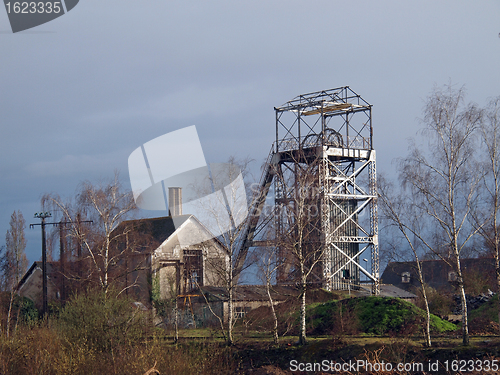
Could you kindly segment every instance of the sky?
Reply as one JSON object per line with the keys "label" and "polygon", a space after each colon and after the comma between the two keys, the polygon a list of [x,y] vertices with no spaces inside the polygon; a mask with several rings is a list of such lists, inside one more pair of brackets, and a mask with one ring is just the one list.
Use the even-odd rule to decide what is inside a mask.
{"label": "sky", "polygon": [[[125,187],[130,187],[127,163],[130,153],[145,142],[172,131],[195,124],[208,162],[225,162],[231,156],[254,159],[255,178],[259,178],[259,166],[265,161],[275,137],[274,108],[301,94],[347,85],[371,104],[378,171],[394,177],[394,158],[405,156],[409,138],[417,134],[425,100],[435,86],[451,83],[458,87],[465,86],[468,100],[484,105],[489,98],[500,95],[500,1],[362,1],[230,0],[194,1],[81,0],[68,14],[42,25],[13,35],[5,11],[0,11],[0,247],[3,243],[12,211],[21,210],[28,224],[40,222],[32,217],[40,208],[40,196],[45,193],[56,193],[64,197],[73,196],[80,182],[112,178],[115,170],[119,171]],[[41,257],[40,231],[38,227],[27,230],[27,253],[30,263]]]}

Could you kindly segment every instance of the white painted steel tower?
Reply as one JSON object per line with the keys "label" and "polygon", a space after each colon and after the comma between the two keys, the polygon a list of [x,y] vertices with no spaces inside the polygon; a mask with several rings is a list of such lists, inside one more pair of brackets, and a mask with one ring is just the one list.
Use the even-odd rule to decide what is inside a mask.
{"label": "white painted steel tower", "polygon": [[[291,225],[289,212],[298,206],[297,197],[307,193],[309,204],[316,207],[317,217],[309,222],[316,228],[309,237],[307,246],[321,256],[308,282],[332,290],[358,289],[362,280],[371,282],[373,294],[379,294],[379,265],[376,166],[371,112],[372,106],[348,87],[334,89],[301,95],[275,109],[276,117],[276,140],[269,160],[274,177],[275,209],[275,222],[278,239]],[[293,282],[295,263],[284,246],[279,252],[282,263],[278,276],[278,283]],[[297,171],[307,170],[315,182],[314,186],[309,185],[305,193]],[[362,258],[370,258],[370,263],[362,264]],[[361,274],[367,275],[361,279]]]}

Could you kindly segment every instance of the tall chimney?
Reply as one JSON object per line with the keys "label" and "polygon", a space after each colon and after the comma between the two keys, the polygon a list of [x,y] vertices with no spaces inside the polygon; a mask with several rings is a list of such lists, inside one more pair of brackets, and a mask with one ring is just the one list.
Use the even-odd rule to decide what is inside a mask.
{"label": "tall chimney", "polygon": [[174,216],[178,216],[182,215],[182,188],[178,187],[169,187],[168,190],[168,197],[169,215],[173,217]]}

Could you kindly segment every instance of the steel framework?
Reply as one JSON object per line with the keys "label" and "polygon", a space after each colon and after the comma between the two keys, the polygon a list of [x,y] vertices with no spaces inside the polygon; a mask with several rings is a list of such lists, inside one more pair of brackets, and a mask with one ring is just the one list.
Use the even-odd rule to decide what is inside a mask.
{"label": "steel framework", "polygon": [[[281,237],[297,219],[298,199],[307,193],[306,203],[315,210],[308,210],[310,225],[314,226],[313,234],[308,240],[307,249],[316,253],[315,269],[309,281],[330,290],[343,290],[359,288],[362,272],[372,284],[372,293],[379,294],[378,216],[377,209],[376,166],[371,111],[372,106],[348,87],[334,89],[301,95],[279,107],[275,108],[276,120],[276,141],[268,161],[272,161],[272,168],[267,168],[271,176],[264,178],[268,184],[274,175],[276,239]],[[277,281],[283,283],[292,281],[295,267],[291,253],[285,247],[278,245],[281,264]],[[306,189],[298,171],[306,171],[315,182]],[[362,266],[360,256],[370,251],[370,265]],[[311,218],[311,211],[317,214]]]}

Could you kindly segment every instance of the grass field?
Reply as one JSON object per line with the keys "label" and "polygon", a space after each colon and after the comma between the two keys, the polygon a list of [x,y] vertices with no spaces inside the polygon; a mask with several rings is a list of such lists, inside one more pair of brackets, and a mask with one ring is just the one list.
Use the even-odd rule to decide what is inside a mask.
{"label": "grass field", "polygon": [[[74,374],[144,374],[154,366],[161,374],[183,375],[188,374],[229,374],[276,375],[332,373],[332,371],[300,370],[299,365],[328,363],[336,365],[355,362],[427,365],[426,371],[407,370],[398,372],[362,371],[358,373],[371,374],[393,373],[404,374],[456,374],[450,366],[463,362],[483,363],[500,360],[500,336],[484,334],[484,329],[472,334],[469,347],[463,346],[459,327],[435,317],[431,348],[425,348],[422,334],[423,312],[415,306],[400,300],[376,297],[333,299],[324,292],[322,297],[309,302],[307,312],[308,343],[303,346],[297,345],[297,306],[292,302],[277,307],[280,337],[278,346],[273,343],[271,332],[272,320],[268,308],[256,309],[237,322],[234,332],[234,346],[228,347],[220,330],[216,327],[179,330],[179,340],[174,344],[174,330],[154,328],[149,317],[132,311],[127,300],[108,299],[98,294],[82,295],[68,303],[58,314],[40,321],[21,322],[16,331],[7,336],[4,331],[0,336],[0,374],[41,374],[45,375]],[[489,305],[471,315],[471,323],[478,321],[480,328],[497,307],[493,300]],[[441,366],[436,370],[428,371],[431,363]],[[469,370],[468,374],[485,373]],[[353,374],[350,370],[336,373]],[[491,369],[488,374],[500,373]]]}

